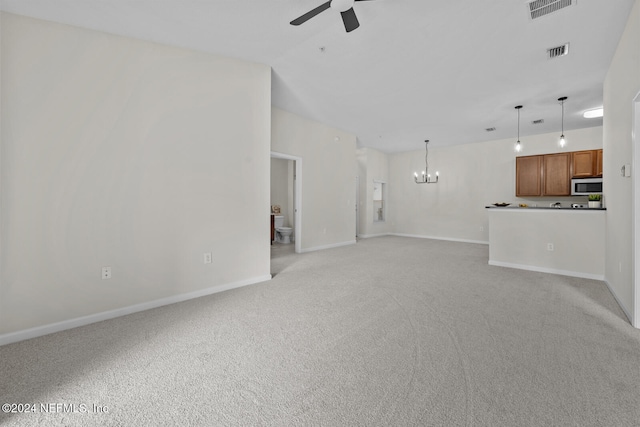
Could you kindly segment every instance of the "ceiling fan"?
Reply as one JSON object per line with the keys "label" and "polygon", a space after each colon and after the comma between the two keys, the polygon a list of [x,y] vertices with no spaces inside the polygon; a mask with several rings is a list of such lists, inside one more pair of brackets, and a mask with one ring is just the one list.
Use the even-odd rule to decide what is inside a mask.
{"label": "ceiling fan", "polygon": [[359,27],[359,22],[353,8],[354,1],[371,1],[369,0],[331,0],[306,13],[289,23],[292,25],[298,26],[331,7],[341,13],[344,25],[347,32],[351,32]]}

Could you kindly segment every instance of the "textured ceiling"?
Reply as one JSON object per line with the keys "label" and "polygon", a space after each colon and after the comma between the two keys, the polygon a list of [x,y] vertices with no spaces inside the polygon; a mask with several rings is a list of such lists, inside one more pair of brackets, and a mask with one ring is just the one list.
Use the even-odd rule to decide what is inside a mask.
{"label": "textured ceiling", "polygon": [[[433,147],[515,137],[518,129],[515,106],[522,103],[520,136],[560,131],[562,110],[556,98],[567,95],[564,130],[602,125],[602,119],[583,119],[583,110],[602,106],[602,84],[634,0],[577,0],[577,4],[536,20],[530,19],[526,0],[382,0],[358,2],[354,5],[361,27],[346,34],[339,13],[331,8],[298,27],[289,25],[291,20],[325,2],[315,0],[0,0],[1,10],[57,22],[268,64],[272,67],[272,99],[275,106],[356,134],[359,145],[390,152],[424,149],[424,139],[430,139]],[[547,60],[546,49],[569,41],[570,55]],[[545,119],[541,126],[530,123],[538,119]],[[484,131],[495,126],[496,132]]]}

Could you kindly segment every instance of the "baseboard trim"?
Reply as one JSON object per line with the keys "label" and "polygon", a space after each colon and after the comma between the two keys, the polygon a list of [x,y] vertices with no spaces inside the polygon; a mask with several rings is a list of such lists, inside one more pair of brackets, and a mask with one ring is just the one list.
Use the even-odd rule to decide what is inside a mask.
{"label": "baseboard trim", "polygon": [[301,252],[302,253],[312,252],[322,250],[334,248],[356,244],[356,240],[352,240],[354,241],[349,241],[333,244],[314,247],[302,249]]}
{"label": "baseboard trim", "polygon": [[419,235],[399,233],[389,233],[388,235],[403,237],[419,238],[426,239],[430,239],[447,241],[467,243],[489,245],[489,241],[482,241],[466,239],[451,238],[436,236]]}
{"label": "baseboard trim", "polygon": [[259,283],[271,280],[272,275],[265,275],[226,284],[216,286],[196,291],[163,298],[147,302],[76,318],[36,327],[20,331],[0,335],[0,346],[54,333],[78,327],[159,307],[189,300],[229,290]]}
{"label": "baseboard trim", "polygon": [[608,288],[610,292],[613,296],[619,306],[626,316],[629,322],[633,325],[632,317],[630,313],[627,309],[621,302],[621,301],[611,285],[608,280],[604,279],[604,281]]}
{"label": "baseboard trim", "polygon": [[599,275],[587,273],[572,271],[557,269],[542,267],[518,264],[509,263],[497,261],[489,260],[488,264],[494,266],[504,267],[517,269],[561,275],[595,280],[604,281],[604,275]]}
{"label": "baseboard trim", "polygon": [[366,239],[368,238],[381,237],[392,235],[392,233],[381,233],[379,234],[360,234],[356,237]]}

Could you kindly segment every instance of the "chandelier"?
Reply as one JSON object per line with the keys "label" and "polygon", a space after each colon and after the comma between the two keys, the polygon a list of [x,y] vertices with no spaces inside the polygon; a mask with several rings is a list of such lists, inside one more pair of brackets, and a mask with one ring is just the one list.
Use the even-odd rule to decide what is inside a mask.
{"label": "chandelier", "polygon": [[418,173],[414,171],[414,179],[416,184],[434,184],[438,182],[439,177],[439,173],[437,170],[435,174],[435,179],[432,179],[430,174],[428,172],[428,146],[429,140],[425,140],[425,152],[426,150],[425,159],[425,170],[422,171],[422,175],[420,179]]}

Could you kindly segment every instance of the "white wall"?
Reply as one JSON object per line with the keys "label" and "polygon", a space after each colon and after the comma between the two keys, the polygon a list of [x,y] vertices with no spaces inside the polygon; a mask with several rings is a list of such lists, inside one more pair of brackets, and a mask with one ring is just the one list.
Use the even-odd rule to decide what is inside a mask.
{"label": "white wall", "polygon": [[[288,227],[295,228],[295,178],[295,161],[289,160],[287,163],[287,208],[285,212],[285,227],[288,223]],[[295,241],[295,232],[290,237],[291,241]]]}
{"label": "white wall", "polygon": [[366,184],[367,180],[367,148],[360,148],[356,150],[357,174],[358,179],[357,182],[358,187],[357,190],[358,194],[357,221],[357,236],[361,237],[365,235],[367,218],[366,219],[367,192],[367,188]]}
{"label": "white wall", "polygon": [[348,133],[276,108],[272,112],[272,134],[271,147],[272,151],[302,158],[302,175],[297,178],[302,181],[301,238],[301,251],[307,251],[355,243],[355,215],[356,139],[354,135]]}
{"label": "white wall", "polygon": [[[607,197],[607,234],[605,278],[628,315],[632,315],[633,306],[632,297],[633,264],[632,251],[632,179],[620,176],[621,165],[632,163],[632,101],[640,90],[640,1],[636,1],[604,82],[604,120],[603,125],[604,153],[603,172],[608,179],[604,182],[604,190]],[[638,173],[640,165],[635,165],[632,174]]]}
{"label": "white wall", "polygon": [[[358,170],[360,190],[359,211],[359,225],[360,229],[357,234],[361,237],[369,237],[387,234],[391,231],[391,222],[388,198],[392,187],[389,181],[389,160],[388,155],[377,150],[369,148],[361,148],[357,150]],[[386,205],[386,217],[385,221],[374,221],[374,208],[373,203],[374,181],[378,181],[386,183],[385,187],[384,202]]]}
{"label": "white wall", "polygon": [[281,209],[280,215],[284,216],[284,227],[290,227],[293,222],[293,218],[291,214],[290,205],[290,194],[293,190],[292,185],[292,175],[290,176],[291,169],[290,165],[293,161],[283,159],[271,158],[271,178],[270,185],[271,189],[270,196],[270,200],[271,206],[279,205]]}
{"label": "white wall", "polygon": [[[2,273],[0,285],[0,335],[222,285],[260,281],[270,278],[269,231],[270,67],[2,13],[2,154],[1,158],[2,230]],[[112,266],[113,279],[101,280],[101,266]],[[213,253],[213,264],[203,264],[203,252]]]}
{"label": "white wall", "polygon": [[559,133],[553,133],[522,137],[523,152],[514,153],[514,139],[500,140],[441,148],[429,148],[429,172],[440,171],[440,183],[417,185],[412,174],[424,170],[424,150],[391,155],[389,159],[390,199],[389,206],[393,232],[398,234],[477,242],[488,242],[488,221],[485,206],[498,202],[538,204],[547,206],[551,201],[560,201],[568,205],[573,201],[586,201],[586,197],[580,198],[565,197],[524,199],[515,197],[515,156],[519,156],[602,148],[602,126],[565,132],[568,145],[562,150],[558,146]]}

